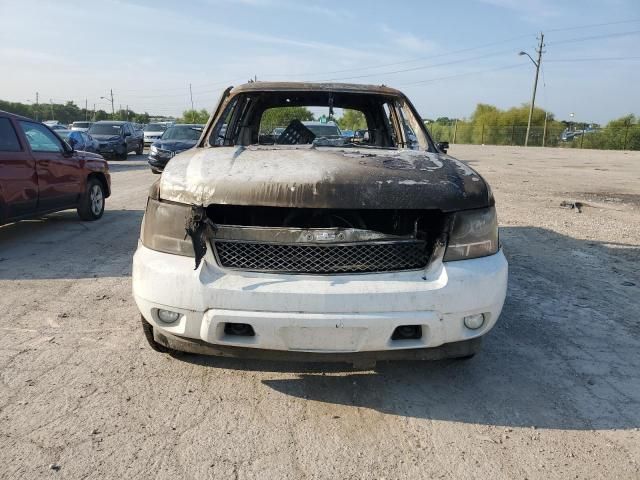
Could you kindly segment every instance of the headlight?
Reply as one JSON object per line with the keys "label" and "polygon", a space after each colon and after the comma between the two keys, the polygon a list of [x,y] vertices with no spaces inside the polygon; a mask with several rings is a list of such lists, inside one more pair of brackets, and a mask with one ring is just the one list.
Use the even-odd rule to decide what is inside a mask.
{"label": "headlight", "polygon": [[191,206],[162,202],[149,197],[142,224],[141,233],[141,241],[145,247],[158,251],[179,255],[195,257],[191,238],[186,235],[186,224],[192,210]]}
{"label": "headlight", "polygon": [[158,151],[157,147],[156,147],[152,145],[150,148],[149,153],[152,154],[157,154],[158,152]]}
{"label": "headlight", "polygon": [[450,261],[476,258],[491,255],[497,253],[499,247],[497,218],[496,214],[495,207],[490,207],[483,209],[458,212],[454,216],[452,228],[447,247],[444,257],[444,261]]}

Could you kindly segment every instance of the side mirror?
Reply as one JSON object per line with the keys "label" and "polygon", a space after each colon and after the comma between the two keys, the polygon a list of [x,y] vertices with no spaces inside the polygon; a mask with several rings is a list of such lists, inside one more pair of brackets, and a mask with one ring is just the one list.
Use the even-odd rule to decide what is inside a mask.
{"label": "side mirror", "polygon": [[76,144],[78,143],[76,138],[74,137],[70,137],[67,141],[68,144],[73,148],[75,148]]}
{"label": "side mirror", "polygon": [[73,155],[75,151],[74,145],[76,143],[69,140],[65,141],[63,139],[62,146],[62,152],[63,156],[68,157],[74,156]]}
{"label": "side mirror", "polygon": [[122,136],[126,137],[131,136],[131,133],[129,132],[124,132],[124,135]]}
{"label": "side mirror", "polygon": [[450,146],[449,147],[449,142],[445,141],[446,142],[441,142],[437,143],[437,148],[444,153],[446,153]]}

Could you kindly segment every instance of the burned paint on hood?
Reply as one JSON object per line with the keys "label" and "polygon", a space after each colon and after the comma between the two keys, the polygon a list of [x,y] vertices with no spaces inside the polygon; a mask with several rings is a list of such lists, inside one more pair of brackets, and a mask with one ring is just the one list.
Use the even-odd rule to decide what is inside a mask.
{"label": "burned paint on hood", "polygon": [[486,182],[468,165],[447,155],[422,151],[386,149],[319,147],[314,145],[278,146],[255,146],[197,148],[179,154],[168,164],[161,178],[160,195],[162,199],[188,204],[200,205],[221,204],[310,208],[381,209],[436,209],[446,212],[486,207],[492,203]]}

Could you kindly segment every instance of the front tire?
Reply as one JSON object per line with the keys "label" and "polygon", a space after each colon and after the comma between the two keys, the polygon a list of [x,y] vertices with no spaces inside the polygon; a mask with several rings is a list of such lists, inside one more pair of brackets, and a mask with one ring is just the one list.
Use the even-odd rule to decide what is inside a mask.
{"label": "front tire", "polygon": [[78,214],[82,220],[89,221],[94,221],[100,219],[104,213],[105,203],[105,195],[103,183],[95,178],[90,178],[87,183],[87,188],[85,193],[81,199],[77,209]]}
{"label": "front tire", "polygon": [[144,141],[140,141],[140,143],[139,147],[135,150],[136,155],[141,155],[143,154],[144,146]]}
{"label": "front tire", "polygon": [[127,160],[128,156],[128,148],[126,144],[123,147],[123,151],[119,154],[118,155],[118,159],[123,160]]}

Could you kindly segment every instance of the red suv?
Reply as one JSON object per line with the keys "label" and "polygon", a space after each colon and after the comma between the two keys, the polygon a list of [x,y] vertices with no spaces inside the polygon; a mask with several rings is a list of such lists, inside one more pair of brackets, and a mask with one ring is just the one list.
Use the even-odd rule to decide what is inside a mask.
{"label": "red suv", "polygon": [[48,213],[72,208],[76,208],[80,217],[84,220],[97,220],[103,215],[106,198],[110,195],[110,176],[107,162],[99,155],[82,151],[76,151],[45,125],[27,118],[0,111],[0,224]]}

